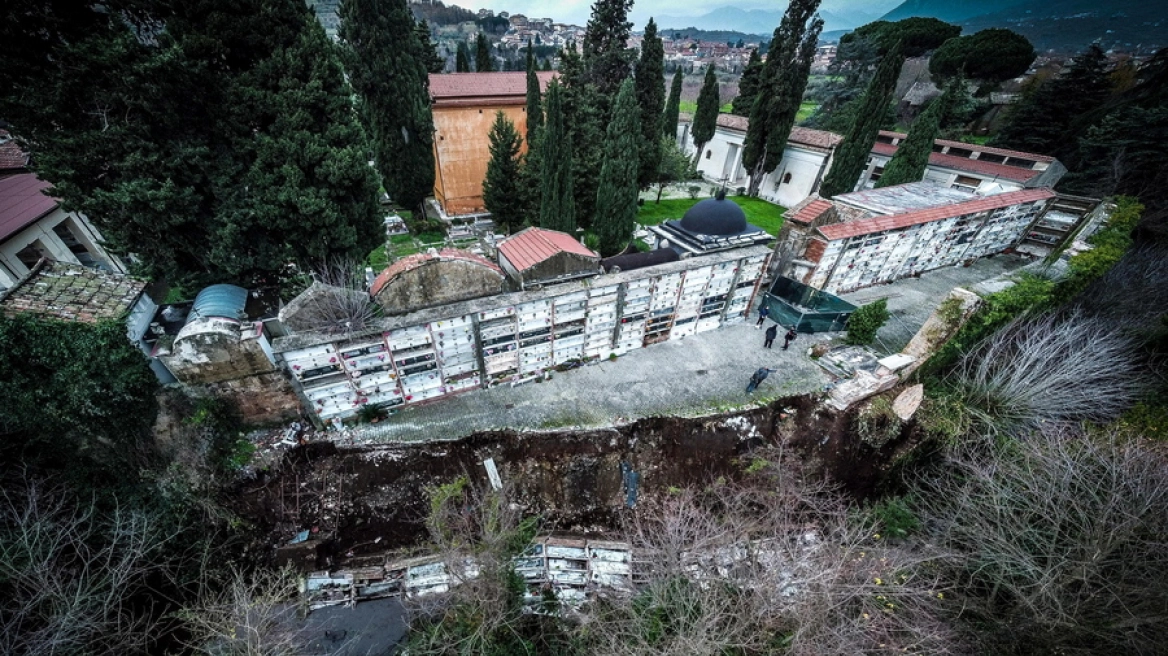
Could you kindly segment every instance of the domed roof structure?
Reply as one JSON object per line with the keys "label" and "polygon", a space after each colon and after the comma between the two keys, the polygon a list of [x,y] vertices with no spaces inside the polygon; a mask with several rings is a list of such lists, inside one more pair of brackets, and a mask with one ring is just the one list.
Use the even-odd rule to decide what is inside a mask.
{"label": "domed roof structure", "polygon": [[745,213],[740,206],[733,202],[725,199],[724,192],[719,191],[716,197],[698,202],[686,212],[680,222],[680,227],[691,233],[702,235],[736,235],[744,232],[748,229]]}

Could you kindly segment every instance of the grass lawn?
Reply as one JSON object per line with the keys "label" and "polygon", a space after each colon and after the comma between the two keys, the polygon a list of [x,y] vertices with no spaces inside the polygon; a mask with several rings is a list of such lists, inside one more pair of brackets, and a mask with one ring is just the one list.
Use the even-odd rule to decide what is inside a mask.
{"label": "grass lawn", "polygon": [[[782,215],[785,208],[760,199],[743,196],[728,196],[727,198],[742,207],[746,214],[748,222],[761,228],[776,238],[783,222]],[[664,199],[658,204],[648,199],[639,210],[637,221],[644,226],[656,225],[670,219],[680,219],[688,209],[701,200],[681,199]]]}
{"label": "grass lawn", "polygon": [[[681,100],[679,103],[679,110],[683,113],[688,113],[692,115],[696,113],[696,101],[691,101]],[[726,103],[719,108],[720,113],[730,113],[732,108],[732,103]]]}
{"label": "grass lawn", "polygon": [[805,120],[818,108],[818,104],[813,102],[802,102],[796,116],[796,124],[798,124]]}

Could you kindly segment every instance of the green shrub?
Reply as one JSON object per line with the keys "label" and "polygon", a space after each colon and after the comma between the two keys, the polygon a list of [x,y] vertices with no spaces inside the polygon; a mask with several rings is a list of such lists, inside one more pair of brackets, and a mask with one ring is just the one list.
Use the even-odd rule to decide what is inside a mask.
{"label": "green shrub", "polygon": [[886,299],[881,299],[861,307],[852,313],[847,322],[847,330],[846,343],[856,345],[870,344],[875,338],[877,331],[883,326],[890,316],[887,307]]}
{"label": "green shrub", "polygon": [[920,527],[920,521],[910,508],[912,497],[891,496],[884,498],[872,505],[871,510],[873,516],[880,525],[884,535],[894,538],[904,538],[916,532]]}

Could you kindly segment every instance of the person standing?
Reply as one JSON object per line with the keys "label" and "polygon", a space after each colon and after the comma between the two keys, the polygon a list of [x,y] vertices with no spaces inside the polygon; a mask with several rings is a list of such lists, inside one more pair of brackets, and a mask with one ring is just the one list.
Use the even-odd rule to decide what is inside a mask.
{"label": "person standing", "polygon": [[773,324],[766,330],[765,335],[764,348],[772,348],[773,342],[777,336],[778,328],[778,324]]}
{"label": "person standing", "polygon": [[758,369],[752,376],[746,390],[747,393],[752,393],[769,375],[771,373],[778,370],[763,367]]}
{"label": "person standing", "polygon": [[756,329],[760,329],[768,317],[770,311],[768,306],[765,301],[760,305],[759,311],[758,309],[759,315],[758,320],[756,324]]}
{"label": "person standing", "polygon": [[784,338],[784,344],[782,348],[784,350],[788,350],[789,343],[796,339],[797,335],[796,331],[793,326],[785,333]]}

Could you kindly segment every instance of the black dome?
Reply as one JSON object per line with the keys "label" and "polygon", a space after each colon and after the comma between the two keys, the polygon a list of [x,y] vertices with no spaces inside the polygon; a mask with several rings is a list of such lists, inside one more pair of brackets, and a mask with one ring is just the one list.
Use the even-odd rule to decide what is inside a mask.
{"label": "black dome", "polygon": [[745,213],[737,204],[728,200],[720,193],[717,198],[706,199],[697,203],[688,210],[681,220],[680,224],[682,228],[691,233],[707,235],[734,235],[739,234],[747,230],[747,223]]}

